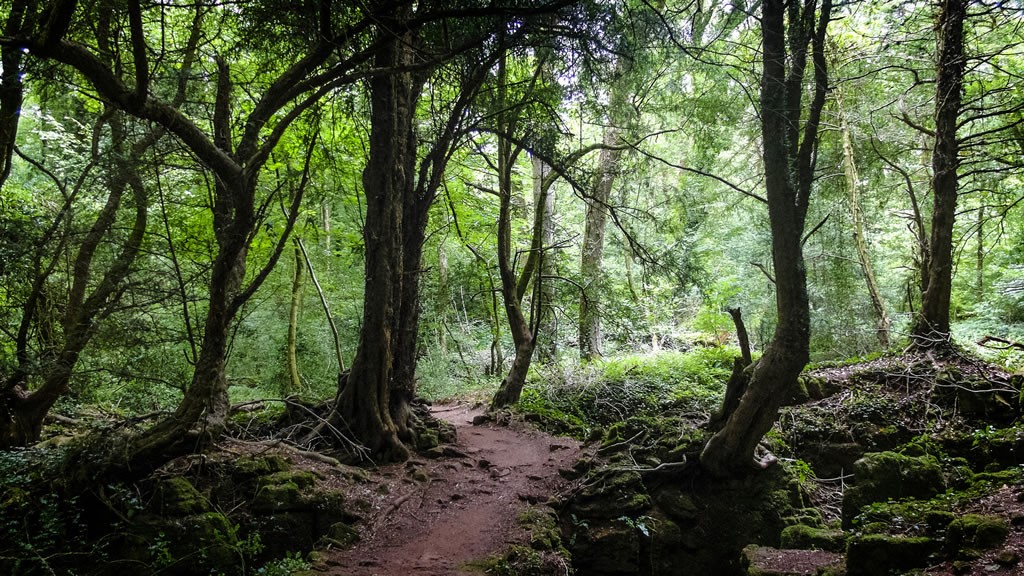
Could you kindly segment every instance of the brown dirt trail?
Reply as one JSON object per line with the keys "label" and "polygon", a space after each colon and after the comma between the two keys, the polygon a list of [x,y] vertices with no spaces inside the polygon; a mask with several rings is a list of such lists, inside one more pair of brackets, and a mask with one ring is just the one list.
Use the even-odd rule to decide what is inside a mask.
{"label": "brown dirt trail", "polygon": [[444,457],[430,460],[415,458],[406,463],[381,467],[382,482],[366,495],[372,506],[359,543],[346,550],[328,552],[325,558],[326,574],[352,576],[459,575],[480,574],[468,565],[502,552],[509,544],[522,542],[525,532],[516,520],[520,512],[532,503],[542,502],[569,485],[557,471],[571,466],[581,453],[580,445],[572,439],[553,437],[519,424],[500,426],[489,423],[473,427],[472,419],[484,410],[464,405],[437,405],[431,410],[434,415],[455,424],[458,435],[457,444],[444,447]]}

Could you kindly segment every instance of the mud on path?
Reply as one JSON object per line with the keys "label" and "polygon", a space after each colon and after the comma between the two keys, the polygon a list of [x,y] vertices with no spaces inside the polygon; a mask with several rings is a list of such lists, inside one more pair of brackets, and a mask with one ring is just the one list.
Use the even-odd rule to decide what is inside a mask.
{"label": "mud on path", "polygon": [[553,437],[521,425],[500,426],[490,423],[474,426],[471,420],[485,410],[464,405],[436,405],[430,411],[437,417],[451,422],[457,427],[458,443],[444,447],[444,457],[429,460],[418,456],[405,463],[382,467],[374,473],[376,482],[369,483],[364,498],[372,504],[358,543],[348,550],[327,552],[324,559],[325,574],[353,576],[460,575],[481,574],[468,565],[502,552],[511,544],[522,543],[525,533],[517,520],[519,513],[533,503],[543,503],[570,484],[559,475],[559,469],[571,467],[581,452],[580,443],[568,438]]}

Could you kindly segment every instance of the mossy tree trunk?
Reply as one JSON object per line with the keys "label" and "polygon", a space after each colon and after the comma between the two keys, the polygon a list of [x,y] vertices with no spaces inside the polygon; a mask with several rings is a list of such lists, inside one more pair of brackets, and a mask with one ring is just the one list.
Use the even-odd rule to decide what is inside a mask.
{"label": "mossy tree trunk", "polygon": [[302,252],[296,239],[293,248],[293,271],[289,309],[289,318],[286,347],[286,356],[289,378],[289,392],[295,392],[301,389],[302,385],[297,352],[298,326],[299,315],[302,299],[302,290],[304,282],[304,273],[305,263]]}
{"label": "mossy tree trunk", "polygon": [[865,234],[864,218],[860,198],[860,180],[855,160],[851,130],[845,112],[841,90],[835,88],[835,95],[840,121],[843,149],[843,164],[853,228],[853,236],[859,264],[861,269],[876,318],[876,336],[882,348],[887,349],[890,344],[890,332],[892,323],[885,306],[868,249],[868,244]]}
{"label": "mossy tree trunk", "polygon": [[[827,74],[824,53],[825,36],[831,12],[831,0],[823,0],[820,11],[813,0],[801,4],[767,0],[762,6],[763,71],[760,95],[763,156],[776,288],[777,327],[764,353],[754,366],[746,390],[720,430],[711,437],[701,453],[700,462],[712,475],[726,476],[770,464],[774,458],[758,459],[754,453],[763,436],[774,424],[782,401],[797,383],[797,378],[809,359],[809,305],[802,249],[804,225],[814,176],[818,129],[827,89]],[[806,112],[802,106],[804,80],[809,48],[813,67],[813,95]]]}

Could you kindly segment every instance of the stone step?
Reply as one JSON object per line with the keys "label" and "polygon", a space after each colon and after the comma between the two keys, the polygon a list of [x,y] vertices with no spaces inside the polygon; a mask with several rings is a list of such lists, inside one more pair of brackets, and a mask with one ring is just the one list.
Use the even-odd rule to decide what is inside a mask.
{"label": "stone step", "polygon": [[845,556],[839,553],[816,550],[778,549],[763,546],[751,545],[743,550],[743,562],[749,576],[845,576]]}

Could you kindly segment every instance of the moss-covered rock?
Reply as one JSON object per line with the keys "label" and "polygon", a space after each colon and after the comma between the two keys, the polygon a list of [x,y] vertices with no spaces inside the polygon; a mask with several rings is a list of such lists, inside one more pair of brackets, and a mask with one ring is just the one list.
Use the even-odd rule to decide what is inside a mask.
{"label": "moss-covered rock", "polygon": [[655,497],[655,502],[660,509],[667,515],[672,518],[678,520],[687,521],[696,519],[700,513],[700,510],[695,502],[692,494],[683,491],[667,490],[658,491]]}
{"label": "moss-covered rock", "polygon": [[223,513],[207,512],[184,517],[168,518],[155,515],[147,515],[139,518],[132,526],[132,531],[112,545],[119,558],[148,566],[162,574],[188,576],[214,573],[227,575],[240,574],[247,560],[251,559],[251,552],[238,537],[238,530]]}
{"label": "moss-covered rock", "polygon": [[570,511],[579,517],[590,518],[613,518],[621,516],[638,515],[647,510],[651,504],[650,498],[639,474],[635,472],[610,471],[602,473],[600,477],[592,479],[586,486],[577,493],[570,506]]}
{"label": "moss-covered rock", "polygon": [[947,549],[952,555],[961,556],[966,552],[974,550],[986,550],[998,547],[1005,541],[1009,530],[1007,523],[1003,518],[996,516],[973,514],[967,514],[949,523],[946,533],[946,543]]}
{"label": "moss-covered rock", "polygon": [[932,556],[940,549],[939,541],[926,537],[907,537],[882,534],[871,534],[851,537],[847,546],[847,576],[877,576],[895,571],[904,571],[929,565]]}
{"label": "moss-covered rock", "polygon": [[529,544],[532,549],[542,551],[553,551],[562,549],[561,534],[557,524],[556,517],[552,510],[539,507],[528,507],[519,514],[518,521],[529,533]]}
{"label": "moss-covered rock", "polygon": [[843,527],[851,527],[852,519],[860,512],[862,507],[870,503],[909,498],[927,499],[945,490],[945,481],[940,467],[935,459],[927,456],[913,457],[893,452],[868,453],[855,463],[853,472],[856,484],[846,490],[843,500]]}
{"label": "moss-covered rock", "polygon": [[780,544],[782,548],[797,549],[816,549],[835,552],[841,551],[845,548],[846,540],[846,535],[843,531],[827,529],[800,524],[785,527],[780,536]]}
{"label": "moss-covered rock", "polygon": [[185,516],[207,512],[210,510],[208,501],[195,487],[190,481],[183,477],[176,476],[161,480],[156,487],[153,502],[153,510],[157,513],[164,516]]}
{"label": "moss-covered rock", "polygon": [[284,471],[289,470],[291,466],[285,458],[276,454],[267,454],[258,456],[243,456],[237,459],[233,465],[235,475],[242,478],[246,477],[263,476]]}
{"label": "moss-covered rock", "polygon": [[359,539],[359,531],[353,526],[343,522],[339,522],[330,526],[320,541],[321,547],[325,547],[329,545],[336,548],[346,548],[356,543]]}
{"label": "moss-covered rock", "polygon": [[641,541],[641,533],[634,528],[622,522],[612,522],[593,527],[588,527],[576,533],[573,548],[573,563],[577,573],[598,576],[622,576],[637,575],[641,573],[640,559]]}
{"label": "moss-covered rock", "polygon": [[295,482],[287,482],[261,485],[256,493],[251,505],[252,512],[265,514],[297,510],[305,507],[300,488]]}
{"label": "moss-covered rock", "polygon": [[306,470],[289,470],[285,471],[276,472],[272,474],[260,477],[259,482],[260,485],[281,485],[293,483],[301,489],[305,489],[313,486],[316,482],[316,476],[313,472]]}
{"label": "moss-covered rock", "polygon": [[416,439],[416,449],[419,451],[425,451],[440,446],[440,438],[437,430],[424,428],[424,429],[417,430]]}

